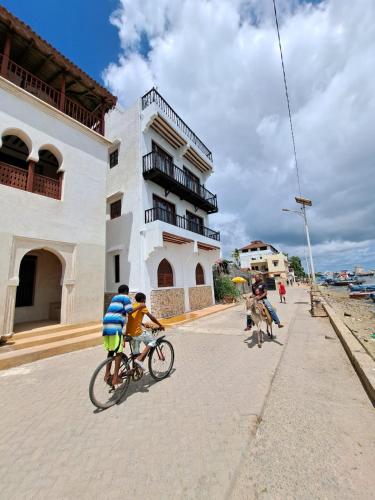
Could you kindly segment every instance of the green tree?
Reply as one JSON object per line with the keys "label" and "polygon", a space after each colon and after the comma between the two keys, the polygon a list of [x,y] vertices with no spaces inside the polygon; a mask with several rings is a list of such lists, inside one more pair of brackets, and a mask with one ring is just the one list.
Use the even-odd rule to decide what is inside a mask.
{"label": "green tree", "polygon": [[306,275],[304,269],[302,265],[301,260],[298,256],[292,256],[288,259],[289,261],[289,265],[294,271],[296,277],[301,278],[305,277]]}

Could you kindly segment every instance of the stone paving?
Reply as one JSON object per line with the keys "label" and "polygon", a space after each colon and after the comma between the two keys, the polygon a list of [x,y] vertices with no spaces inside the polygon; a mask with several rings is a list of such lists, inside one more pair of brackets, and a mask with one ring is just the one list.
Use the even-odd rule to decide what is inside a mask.
{"label": "stone paving", "polygon": [[[245,316],[241,306],[170,329],[167,333],[175,348],[176,357],[174,373],[167,379],[156,384],[146,375],[138,384],[132,383],[125,402],[102,412],[95,411],[88,397],[88,383],[93,370],[104,356],[100,347],[55,357],[0,373],[1,410],[0,467],[2,482],[0,499],[73,499],[77,498],[106,499],[128,498],[139,499],[223,499],[238,493],[237,498],[254,498],[259,493],[253,479],[246,476],[247,464],[256,469],[250,458],[259,421],[274,393],[270,389],[277,381],[279,364],[295,322],[296,313],[309,307],[304,304],[309,298],[305,289],[288,290],[288,304],[278,306],[283,321],[292,327],[277,331],[277,341],[265,343],[262,349],[258,349],[252,340],[245,342],[246,336],[243,331]],[[363,391],[359,385],[359,398],[363,407]],[[348,367],[349,377],[356,378]]]}

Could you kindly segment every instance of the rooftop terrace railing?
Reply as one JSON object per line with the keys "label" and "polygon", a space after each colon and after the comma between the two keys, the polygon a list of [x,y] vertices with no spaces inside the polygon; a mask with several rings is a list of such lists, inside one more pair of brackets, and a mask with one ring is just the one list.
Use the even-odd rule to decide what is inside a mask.
{"label": "rooftop terrace railing", "polygon": [[208,159],[212,162],[212,153],[207,147],[190,128],[180,117],[167,102],[157,91],[154,87],[142,97],[142,110],[143,110],[153,103],[155,102],[157,105],[170,120],[174,122],[191,141],[194,144],[199,148]]}
{"label": "rooftop terrace railing", "polygon": [[[69,98],[60,91],[51,86],[11,60],[9,60],[6,72],[3,76],[16,85],[22,88],[31,94],[45,102],[53,106],[84,125],[98,133],[104,136],[104,117],[101,111],[91,112]],[[2,66],[3,58],[3,54],[0,54],[0,67]]]}

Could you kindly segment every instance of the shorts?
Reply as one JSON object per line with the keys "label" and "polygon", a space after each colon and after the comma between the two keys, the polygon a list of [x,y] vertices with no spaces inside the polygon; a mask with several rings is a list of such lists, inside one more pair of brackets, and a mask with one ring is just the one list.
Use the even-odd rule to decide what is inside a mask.
{"label": "shorts", "polygon": [[133,353],[135,354],[139,354],[140,352],[140,345],[143,341],[146,346],[152,347],[156,346],[156,340],[154,336],[149,332],[147,331],[143,331],[139,336],[133,337],[132,341],[131,341]]}
{"label": "shorts", "polygon": [[116,335],[105,335],[103,339],[103,345],[106,350],[110,352],[114,352],[115,351],[119,353],[123,353],[123,336],[118,334],[114,334]]}

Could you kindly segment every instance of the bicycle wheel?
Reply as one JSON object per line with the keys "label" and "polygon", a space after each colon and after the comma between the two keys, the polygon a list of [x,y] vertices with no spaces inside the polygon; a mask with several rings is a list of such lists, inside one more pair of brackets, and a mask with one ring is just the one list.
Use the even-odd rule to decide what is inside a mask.
{"label": "bicycle wheel", "polygon": [[174,361],[174,350],[172,345],[169,341],[165,340],[161,340],[152,350],[149,357],[149,363],[148,363],[150,375],[157,380],[161,380],[167,377],[170,373],[173,367]]}
{"label": "bicycle wheel", "polygon": [[122,358],[119,370],[119,374],[122,379],[122,384],[114,387],[103,380],[108,365],[114,364],[114,358],[108,358],[101,362],[94,372],[91,378],[89,388],[89,393],[90,399],[94,406],[100,409],[106,409],[119,402],[124,395],[130,382],[130,376],[125,375],[128,359],[124,354]]}

